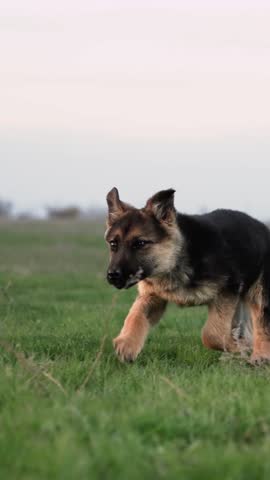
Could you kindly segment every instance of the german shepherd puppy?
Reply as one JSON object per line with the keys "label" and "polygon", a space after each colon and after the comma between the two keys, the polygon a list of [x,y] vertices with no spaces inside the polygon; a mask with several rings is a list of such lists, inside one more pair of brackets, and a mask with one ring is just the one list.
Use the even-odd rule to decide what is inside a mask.
{"label": "german shepherd puppy", "polygon": [[150,328],[159,321],[169,301],[181,306],[208,305],[208,319],[202,331],[202,342],[208,348],[231,352],[240,352],[248,349],[252,350],[251,362],[259,364],[270,359],[270,232],[264,224],[241,212],[229,210],[218,210],[202,215],[188,215],[177,212],[174,205],[174,189],[160,191],[148,200],[144,208],[137,209],[121,201],[117,189],[113,188],[107,196],[108,210],[107,230],[105,236],[110,248],[110,263],[107,274],[109,283],[120,289],[138,284],[138,296],[130,310],[120,334],[114,341],[115,349],[120,361],[134,361],[142,349]]}

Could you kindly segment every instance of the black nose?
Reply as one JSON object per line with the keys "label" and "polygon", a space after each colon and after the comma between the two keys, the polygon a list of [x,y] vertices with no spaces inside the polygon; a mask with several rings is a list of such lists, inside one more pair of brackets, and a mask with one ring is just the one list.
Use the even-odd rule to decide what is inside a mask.
{"label": "black nose", "polygon": [[114,270],[109,270],[107,274],[108,279],[113,281],[114,280],[118,280],[121,276],[121,271],[118,269]]}
{"label": "black nose", "polygon": [[121,270],[119,269],[111,270],[110,268],[107,273],[107,278],[109,282],[110,283],[114,285],[118,288],[122,288],[123,280],[123,276]]}

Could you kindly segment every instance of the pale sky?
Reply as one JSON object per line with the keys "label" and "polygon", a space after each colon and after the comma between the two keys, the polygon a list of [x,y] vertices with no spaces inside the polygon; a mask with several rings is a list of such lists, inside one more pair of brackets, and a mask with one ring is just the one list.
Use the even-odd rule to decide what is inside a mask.
{"label": "pale sky", "polygon": [[142,206],[147,197],[159,189],[173,187],[177,190],[176,201],[178,209],[189,212],[222,207],[242,209],[262,218],[270,218],[270,41],[270,2],[261,0],[182,0],[105,0],[52,0],[10,0],[0,3],[0,197],[14,201],[18,210],[33,209],[38,212],[43,205],[75,203],[84,206],[103,205],[105,195],[111,187],[118,186],[124,200]]}

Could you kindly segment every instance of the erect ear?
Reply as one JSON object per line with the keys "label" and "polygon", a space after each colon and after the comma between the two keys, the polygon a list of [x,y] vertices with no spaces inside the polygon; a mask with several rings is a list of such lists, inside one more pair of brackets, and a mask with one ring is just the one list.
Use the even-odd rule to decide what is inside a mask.
{"label": "erect ear", "polygon": [[174,222],[176,217],[176,211],[174,205],[174,197],[175,189],[167,189],[169,190],[164,190],[157,193],[147,201],[146,208],[145,206],[146,211],[153,213],[158,220],[166,223],[170,224]]}
{"label": "erect ear", "polygon": [[108,210],[108,217],[107,222],[109,227],[110,226],[129,209],[133,207],[131,207],[120,200],[119,195],[118,189],[114,187],[107,195],[106,200],[107,198]]}

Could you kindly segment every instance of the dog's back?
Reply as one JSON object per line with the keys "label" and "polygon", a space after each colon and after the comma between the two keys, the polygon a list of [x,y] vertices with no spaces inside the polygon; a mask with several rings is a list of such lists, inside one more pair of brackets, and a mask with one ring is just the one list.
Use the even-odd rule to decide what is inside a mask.
{"label": "dog's back", "polygon": [[227,276],[227,286],[234,294],[236,289],[243,296],[263,272],[266,277],[270,276],[270,232],[264,224],[246,214],[236,211],[219,209],[203,215],[188,215],[178,214],[177,219],[178,226],[185,238],[189,260],[201,282],[203,276]]}

